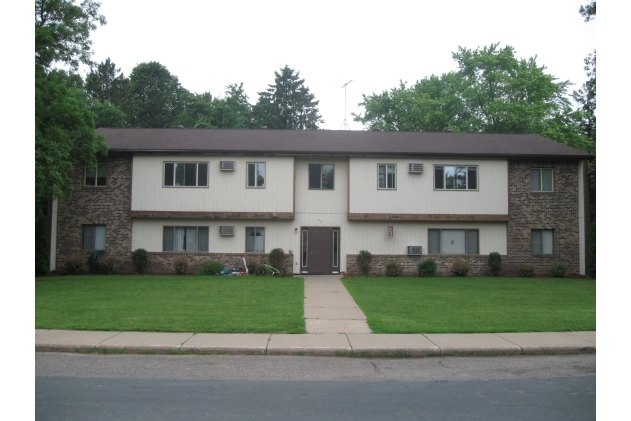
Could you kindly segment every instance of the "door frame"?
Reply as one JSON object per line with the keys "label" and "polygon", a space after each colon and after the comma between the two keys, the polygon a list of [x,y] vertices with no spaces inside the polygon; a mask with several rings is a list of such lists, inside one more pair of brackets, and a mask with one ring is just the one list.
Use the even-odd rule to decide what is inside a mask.
{"label": "door frame", "polygon": [[[324,274],[341,273],[340,269],[341,265],[341,230],[339,226],[300,226],[300,252],[299,265],[300,273],[309,274]],[[312,245],[310,241],[312,237],[308,234],[310,229],[330,229],[330,244],[328,249],[331,254],[331,266],[329,271],[325,272],[314,272],[309,270],[309,260],[310,253],[309,249]]]}

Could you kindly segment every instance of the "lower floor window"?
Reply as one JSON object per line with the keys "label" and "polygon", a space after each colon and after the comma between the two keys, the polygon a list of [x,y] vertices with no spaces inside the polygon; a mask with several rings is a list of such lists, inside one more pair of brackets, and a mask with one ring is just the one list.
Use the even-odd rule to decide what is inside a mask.
{"label": "lower floor window", "polygon": [[545,254],[553,254],[553,230],[532,230],[532,254],[538,255]]}
{"label": "lower floor window", "polygon": [[258,252],[263,253],[265,250],[265,227],[246,227],[246,252]]}
{"label": "lower floor window", "polygon": [[105,250],[106,225],[83,225],[82,236],[82,249],[87,250]]}
{"label": "lower floor window", "polygon": [[428,254],[479,254],[479,230],[475,229],[428,229]]}
{"label": "lower floor window", "polygon": [[207,252],[209,244],[209,227],[191,227],[165,226],[163,230],[163,251],[188,252]]}

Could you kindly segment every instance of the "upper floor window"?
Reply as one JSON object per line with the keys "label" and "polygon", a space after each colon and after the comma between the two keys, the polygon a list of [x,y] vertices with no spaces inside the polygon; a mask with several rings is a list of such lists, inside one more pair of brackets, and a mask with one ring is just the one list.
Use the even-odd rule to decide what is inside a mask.
{"label": "upper floor window", "polygon": [[396,189],[396,164],[378,164],[378,189]]}
{"label": "upper floor window", "polygon": [[309,164],[309,189],[315,189],[330,190],[334,189],[334,164]]}
{"label": "upper floor window", "polygon": [[538,255],[545,254],[553,254],[553,248],[554,230],[532,230],[531,235],[531,248],[532,254]]}
{"label": "upper floor window", "polygon": [[265,162],[257,162],[255,163],[247,163],[247,187],[252,188],[265,188]]}
{"label": "upper floor window", "polygon": [[434,188],[437,190],[474,190],[478,189],[477,176],[477,166],[458,166],[436,165],[434,167]]}
{"label": "upper floor window", "polygon": [[164,162],[164,186],[173,187],[208,187],[208,163],[188,162]]}
{"label": "upper floor window", "polygon": [[428,229],[428,254],[479,254],[479,231],[476,229]]}
{"label": "upper floor window", "polygon": [[201,226],[197,227],[165,226],[163,228],[163,251],[186,252],[207,252],[209,243],[209,228]]}
{"label": "upper floor window", "polygon": [[550,168],[537,168],[535,169],[531,169],[531,190],[534,192],[553,192],[553,170]]}
{"label": "upper floor window", "polygon": [[96,169],[91,170],[86,168],[85,173],[85,186],[107,186],[108,163],[98,163]]}
{"label": "upper floor window", "polygon": [[82,249],[87,250],[105,250],[106,229],[106,225],[82,225]]}

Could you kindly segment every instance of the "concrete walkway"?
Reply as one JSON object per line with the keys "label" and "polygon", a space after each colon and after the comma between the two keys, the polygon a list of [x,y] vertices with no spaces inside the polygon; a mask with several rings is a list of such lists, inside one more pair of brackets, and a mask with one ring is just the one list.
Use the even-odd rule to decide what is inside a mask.
{"label": "concrete walkway", "polygon": [[342,283],[339,276],[303,276],[305,280],[304,314],[307,334],[347,333],[352,334],[363,334],[372,333],[366,321],[366,317]]}

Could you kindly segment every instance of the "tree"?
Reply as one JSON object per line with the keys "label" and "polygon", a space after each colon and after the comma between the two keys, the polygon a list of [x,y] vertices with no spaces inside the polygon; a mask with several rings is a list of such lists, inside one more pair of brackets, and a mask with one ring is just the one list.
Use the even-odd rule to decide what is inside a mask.
{"label": "tree", "polygon": [[178,114],[184,109],[184,101],[187,91],[181,87],[178,78],[170,73],[166,67],[157,62],[149,62],[137,65],[130,74],[130,84],[129,91],[131,100],[126,113],[130,118],[130,123],[133,127],[154,128],[172,127]]}
{"label": "tree", "polygon": [[259,92],[259,98],[253,110],[256,123],[263,126],[273,129],[308,130],[316,130],[319,124],[324,122],[319,114],[318,105],[319,101],[315,101],[314,95],[310,93],[309,88],[304,86],[304,79],[299,78],[300,74],[286,65],[279,73],[275,71],[275,83],[269,86],[265,92]]}
{"label": "tree", "polygon": [[66,198],[72,192],[72,181],[68,175],[70,170],[83,166],[96,167],[97,156],[107,154],[107,148],[103,137],[95,132],[93,113],[89,110],[89,103],[80,77],[74,73],[53,69],[57,63],[65,65],[75,71],[81,63],[90,65],[91,45],[89,34],[99,24],[105,24],[105,18],[97,13],[99,4],[91,0],[85,0],[79,5],[75,5],[73,0],[36,0],[35,5],[35,213],[36,217],[35,260],[36,275],[48,272],[48,261],[46,231],[46,215],[50,198]]}
{"label": "tree", "polygon": [[108,102],[120,108],[124,107],[129,95],[129,80],[125,77],[120,68],[117,69],[115,63],[111,62],[109,57],[103,62],[99,63],[95,68],[91,69],[90,73],[86,76],[85,88],[90,98],[103,102]]}
{"label": "tree", "polygon": [[591,0],[589,3],[584,6],[580,6],[579,13],[585,18],[585,22],[589,22],[590,20],[595,19],[596,13],[596,2],[595,0]]}
{"label": "tree", "polygon": [[569,81],[560,82],[545,72],[545,66],[538,66],[535,58],[523,59],[516,58],[514,48],[507,46],[501,49],[497,43],[474,50],[460,47],[452,56],[458,65],[458,71],[422,79],[409,88],[402,82],[398,88],[380,94],[364,95],[361,104],[366,110],[364,114],[353,114],[355,120],[369,126],[387,130],[426,131],[443,131],[447,129],[464,132],[509,133],[529,133],[546,134],[554,140],[586,150],[591,147],[577,127],[580,116],[572,110],[566,95]]}
{"label": "tree", "polygon": [[248,103],[248,98],[243,89],[243,83],[238,85],[233,84],[226,87],[224,98],[213,98],[210,93],[196,94],[189,94],[184,96],[184,110],[176,117],[175,124],[188,128],[238,128],[243,129],[252,127],[252,106]]}

